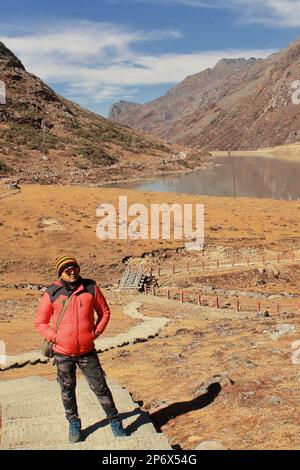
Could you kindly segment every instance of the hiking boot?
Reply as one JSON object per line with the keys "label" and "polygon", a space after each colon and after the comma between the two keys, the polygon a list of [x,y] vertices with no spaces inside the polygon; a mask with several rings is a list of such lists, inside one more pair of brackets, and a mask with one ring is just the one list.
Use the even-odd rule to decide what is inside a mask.
{"label": "hiking boot", "polygon": [[123,428],[121,420],[119,418],[115,418],[111,420],[110,421],[110,425],[113,433],[115,437],[126,437],[127,435]]}
{"label": "hiking boot", "polygon": [[79,418],[78,420],[72,421],[69,422],[69,442],[72,443],[76,443],[81,441],[81,422]]}

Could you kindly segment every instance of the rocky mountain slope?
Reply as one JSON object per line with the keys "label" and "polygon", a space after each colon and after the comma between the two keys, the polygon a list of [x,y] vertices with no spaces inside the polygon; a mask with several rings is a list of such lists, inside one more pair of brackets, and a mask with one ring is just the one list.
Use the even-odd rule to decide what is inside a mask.
{"label": "rocky mountain slope", "polygon": [[98,115],[88,111],[58,95],[41,80],[26,70],[21,62],[4,44],[0,42],[0,81],[6,85],[6,103],[0,104],[0,176],[12,175],[21,182],[27,181],[53,183],[71,182],[82,183],[88,182],[97,183],[118,179],[125,179],[137,177],[147,174],[170,171],[181,171],[201,164],[201,158],[199,153],[188,152],[188,157],[184,160],[177,157],[183,148],[168,145],[155,138],[147,137],[143,134],[113,123]]}
{"label": "rocky mountain slope", "polygon": [[115,121],[180,144],[204,147],[209,150],[253,149],[296,142],[300,140],[300,121],[299,106],[292,103],[292,95],[295,91],[292,87],[293,82],[300,79],[300,38],[286,49],[265,59],[223,59],[213,68],[188,77],[172,89],[164,96],[154,101],[141,105],[122,101],[112,107],[109,118]]}

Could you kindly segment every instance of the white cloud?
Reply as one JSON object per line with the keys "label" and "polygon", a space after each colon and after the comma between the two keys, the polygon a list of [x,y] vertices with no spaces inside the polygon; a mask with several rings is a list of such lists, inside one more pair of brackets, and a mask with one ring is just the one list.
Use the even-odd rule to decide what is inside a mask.
{"label": "white cloud", "polygon": [[[87,21],[78,21],[73,22],[47,25],[32,28],[34,34],[18,27],[8,29],[10,34],[0,36],[0,39],[19,54],[23,54],[28,58],[34,57],[36,61],[45,54],[54,58],[56,62],[59,61],[63,62],[67,55],[69,63],[73,60],[88,64],[95,59],[103,61],[109,60],[113,56],[117,61],[123,57],[130,58],[129,45],[146,41],[155,41],[167,38],[172,38],[176,39],[181,37],[180,31],[132,31],[123,27],[109,23],[98,23]],[[2,31],[6,29],[0,24]]]}
{"label": "white cloud", "polygon": [[137,52],[135,46],[145,41],[158,41],[167,38],[179,38],[182,34],[178,31],[167,31],[163,32],[153,31],[134,31],[112,24],[81,21],[54,25],[49,25],[31,29],[35,33],[17,28],[7,28],[4,35],[0,35],[0,39],[20,58],[28,70],[40,77],[49,84],[61,86],[66,96],[83,104],[104,102],[102,101],[132,98],[138,87],[165,84],[175,84],[189,75],[215,65],[217,61],[224,57],[265,57],[271,54],[275,50],[226,50],[199,52],[195,52],[188,54],[170,54],[144,55]]}
{"label": "white cloud", "polygon": [[134,0],[140,2],[158,3],[168,5],[181,4],[187,6],[204,8],[229,8],[235,10],[239,16],[240,20],[245,23],[251,23],[262,24],[277,27],[296,27],[300,26],[300,0]]}
{"label": "white cloud", "polygon": [[[257,4],[250,19],[251,22],[256,23],[269,24],[274,26],[291,27],[296,27],[300,26],[300,0],[265,0],[265,7],[263,2],[256,1]],[[263,14],[260,18],[257,14]]]}

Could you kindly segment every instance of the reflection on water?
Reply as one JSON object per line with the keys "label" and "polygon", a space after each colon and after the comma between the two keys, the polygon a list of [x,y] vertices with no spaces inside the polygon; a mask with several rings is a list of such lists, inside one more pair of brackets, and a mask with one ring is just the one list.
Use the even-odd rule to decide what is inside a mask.
{"label": "reflection on water", "polygon": [[210,160],[218,164],[205,170],[198,170],[189,174],[158,177],[152,181],[143,181],[128,183],[122,183],[111,185],[111,187],[117,187],[147,191],[166,192],[174,192],[218,196],[228,196],[266,198],[293,200],[298,200],[300,197],[300,187],[299,183],[300,171],[300,162],[289,161],[267,157],[217,157]]}

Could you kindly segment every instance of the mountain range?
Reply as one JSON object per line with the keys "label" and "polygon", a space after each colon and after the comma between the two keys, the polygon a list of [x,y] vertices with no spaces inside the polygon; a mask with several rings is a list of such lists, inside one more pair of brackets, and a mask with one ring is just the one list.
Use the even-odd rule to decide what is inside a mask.
{"label": "mountain range", "polygon": [[163,96],[146,104],[140,104],[121,101],[113,105],[108,116],[111,120],[148,133],[172,143],[191,146],[208,150],[227,150],[254,149],[292,143],[300,141],[300,106],[293,103],[292,96],[295,91],[292,87],[294,81],[300,80],[300,39],[298,39],[286,49],[273,54],[265,59],[222,59],[213,67],[187,77]]}

